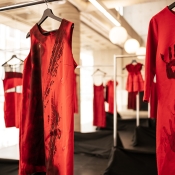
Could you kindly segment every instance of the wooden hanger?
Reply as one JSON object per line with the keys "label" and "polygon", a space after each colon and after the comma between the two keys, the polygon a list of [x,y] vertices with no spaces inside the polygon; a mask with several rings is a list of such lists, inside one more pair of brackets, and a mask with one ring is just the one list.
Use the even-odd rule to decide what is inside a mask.
{"label": "wooden hanger", "polygon": [[3,64],[1,65],[4,66],[11,60],[15,58],[21,61],[21,62],[25,62],[19,58],[15,55],[11,55],[13,56],[7,61]]}
{"label": "wooden hanger", "polygon": [[174,2],[167,7],[171,10],[175,7],[175,2]]}
{"label": "wooden hanger", "polygon": [[98,68],[99,69],[96,69],[94,73],[93,72],[92,76],[98,72],[100,72],[104,74],[105,77],[106,73],[106,72],[103,71]]}
{"label": "wooden hanger", "polygon": [[[39,26],[49,17],[56,20],[57,21],[61,22],[62,20],[62,18],[60,18],[54,15],[51,9],[48,8],[47,2],[46,1],[47,8],[44,12],[43,15],[37,24]],[[30,32],[28,32],[26,38],[28,38],[30,36]],[[48,33],[52,31],[50,31],[48,32],[43,32],[43,34],[47,34]]]}

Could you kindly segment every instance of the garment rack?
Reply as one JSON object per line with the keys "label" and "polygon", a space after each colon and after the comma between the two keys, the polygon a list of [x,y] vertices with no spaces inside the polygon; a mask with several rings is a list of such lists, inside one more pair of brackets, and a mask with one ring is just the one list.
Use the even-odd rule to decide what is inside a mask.
{"label": "garment rack", "polygon": [[[113,130],[113,141],[114,143],[113,144],[115,148],[117,145],[117,111],[116,104],[117,106],[116,101],[116,87],[114,82],[114,115]],[[144,55],[114,55],[113,58],[113,67],[114,75],[113,73],[114,79],[113,77],[115,83],[116,81],[116,75],[117,77],[116,72],[117,72],[116,59],[121,58],[129,58],[141,56],[146,56]],[[139,126],[139,109],[138,111],[139,107],[139,95],[137,95],[137,102],[136,106],[137,110],[136,117],[136,125]]]}
{"label": "garment rack", "polygon": [[[44,0],[39,0],[41,1],[32,1],[28,2],[18,3],[12,5],[1,7],[0,6],[0,11],[3,11],[15,9],[25,7],[31,6],[35,5],[42,4],[46,3]],[[59,0],[47,0],[47,3],[56,1],[61,1]]]}

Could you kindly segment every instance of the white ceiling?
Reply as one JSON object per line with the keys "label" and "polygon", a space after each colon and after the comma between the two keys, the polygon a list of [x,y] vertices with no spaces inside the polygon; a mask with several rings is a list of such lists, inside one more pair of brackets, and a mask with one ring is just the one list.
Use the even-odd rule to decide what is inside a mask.
{"label": "white ceiling", "polygon": [[[94,45],[96,50],[105,49],[114,49],[118,47],[110,42],[108,38],[108,35],[109,31],[113,26],[113,24],[108,20],[89,2],[85,0],[69,0],[69,2],[70,2],[80,10],[80,17],[81,23],[80,27],[81,45],[81,49],[95,49],[93,48],[92,47]],[[31,27],[32,26],[41,18],[43,11],[46,7],[46,3],[41,5],[31,6],[18,9],[11,10],[0,12],[0,23],[1,23],[5,24],[14,28],[17,28],[25,32],[28,32]],[[108,9],[113,8],[119,6],[129,6],[135,4],[143,3],[148,2],[159,1],[157,0],[104,0],[106,1],[102,1]],[[27,0],[1,0],[0,3],[0,7],[8,6],[17,3],[30,2]],[[51,20],[47,20],[44,25],[47,25],[47,29],[51,28],[52,24],[48,22]],[[48,3],[50,8],[52,4],[53,5],[55,6],[60,5],[56,2],[51,2],[53,3]]]}

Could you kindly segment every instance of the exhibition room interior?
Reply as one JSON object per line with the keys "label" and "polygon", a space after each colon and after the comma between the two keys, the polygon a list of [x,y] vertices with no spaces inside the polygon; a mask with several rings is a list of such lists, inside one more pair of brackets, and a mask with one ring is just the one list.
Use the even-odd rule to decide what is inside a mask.
{"label": "exhibition room interior", "polygon": [[[74,70],[75,76],[75,87],[71,87],[74,94],[74,100],[72,104],[74,110],[73,115],[74,129],[74,175],[136,175],[157,174],[156,155],[156,132],[157,102],[152,102],[155,109],[151,108],[150,103],[144,102],[145,61],[147,46],[147,40],[150,21],[155,15],[168,6],[175,2],[171,0],[40,0],[36,1],[28,0],[0,0],[0,75],[1,79],[0,84],[0,175],[17,175],[19,170],[19,163],[20,159],[19,150],[19,140],[20,124],[12,126],[6,123],[5,113],[11,113],[12,116],[15,111],[10,111],[12,106],[16,109],[18,108],[18,115],[21,115],[20,100],[14,101],[8,98],[9,108],[6,102],[6,93],[12,93],[23,94],[23,84],[7,89],[5,85],[6,73],[11,71],[23,73],[26,61],[30,54],[32,45],[31,36],[27,37],[32,28],[39,22],[47,9],[51,13],[43,21],[38,31],[56,31],[60,29],[62,24],[58,18],[73,22],[71,43],[69,47],[72,49],[72,55],[76,65]],[[132,79],[134,70],[137,72],[137,85],[130,88],[130,79]],[[30,175],[45,174],[45,172],[34,172]],[[156,94],[153,100],[157,100]],[[60,174],[63,175],[73,175],[73,174]],[[133,69],[138,66],[138,70]],[[133,92],[133,88],[138,89]]]}

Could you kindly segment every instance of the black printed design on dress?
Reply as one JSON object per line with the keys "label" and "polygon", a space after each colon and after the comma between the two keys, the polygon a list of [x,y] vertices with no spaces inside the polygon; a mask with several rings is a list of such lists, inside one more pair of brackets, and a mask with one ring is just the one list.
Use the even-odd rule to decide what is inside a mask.
{"label": "black printed design on dress", "polygon": [[47,144],[46,148],[49,152],[49,156],[48,160],[53,161],[54,154],[56,153],[57,149],[56,145],[55,142],[56,144],[56,139],[60,139],[61,137],[61,130],[59,128],[60,116],[58,110],[57,104],[55,100],[55,99],[54,95],[51,99],[51,112],[52,110],[51,116],[48,116],[48,122],[50,125],[50,131],[49,135],[45,138],[45,142],[49,139],[50,139],[48,145]]}
{"label": "black printed design on dress", "polygon": [[170,134],[168,132],[165,127],[163,127],[164,131],[166,134],[167,138],[169,142],[169,144],[171,148],[172,151],[175,152],[175,127],[173,130],[173,125],[175,125],[175,118],[174,119],[173,123],[174,121],[174,124],[173,124],[171,119],[169,120]]}
{"label": "black printed design on dress", "polygon": [[161,59],[166,63],[166,72],[168,79],[175,79],[175,46],[174,44],[173,49],[174,54],[172,54],[172,49],[170,46],[168,49],[168,59],[166,58],[165,57],[163,54],[159,54],[161,55]]}
{"label": "black printed design on dress", "polygon": [[44,107],[45,109],[49,101],[47,99],[48,95],[50,94],[51,88],[55,81],[53,80],[57,75],[57,73],[59,65],[59,61],[63,53],[64,45],[64,38],[66,37],[66,33],[64,29],[62,29],[58,34],[56,37],[55,44],[54,44],[51,57],[48,70],[46,81],[46,87],[44,93]]}

